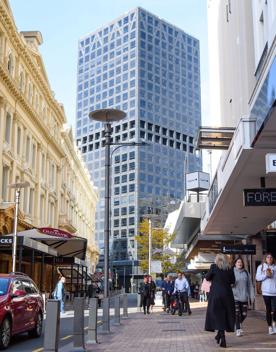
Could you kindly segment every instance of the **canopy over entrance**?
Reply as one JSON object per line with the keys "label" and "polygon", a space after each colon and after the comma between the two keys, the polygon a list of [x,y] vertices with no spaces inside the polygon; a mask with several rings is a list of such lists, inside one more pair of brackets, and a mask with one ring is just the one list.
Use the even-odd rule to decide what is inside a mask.
{"label": "canopy over entrance", "polygon": [[[28,230],[22,231],[17,233],[17,236],[32,239],[48,246],[52,249],[56,251],[58,256],[67,257],[75,257],[84,260],[86,252],[87,244],[87,239],[75,236],[67,232],[56,229],[50,228],[35,228]],[[13,236],[11,234],[6,236]]]}

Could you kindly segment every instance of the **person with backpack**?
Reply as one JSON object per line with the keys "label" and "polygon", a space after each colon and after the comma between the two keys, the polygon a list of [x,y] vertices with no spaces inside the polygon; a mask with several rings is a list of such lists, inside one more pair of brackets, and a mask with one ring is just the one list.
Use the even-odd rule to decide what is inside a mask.
{"label": "person with backpack", "polygon": [[235,316],[236,336],[240,337],[243,335],[242,322],[246,319],[247,315],[248,304],[249,300],[252,304],[255,298],[254,289],[249,273],[245,270],[243,258],[239,257],[234,261],[234,267],[235,283],[232,288],[234,297],[235,305]]}
{"label": "person with backpack", "polygon": [[263,295],[264,302],[266,307],[266,318],[268,326],[268,334],[271,335],[276,333],[276,266],[274,262],[274,258],[271,253],[267,253],[264,258],[264,262],[258,266],[256,274],[257,288],[257,292]]}

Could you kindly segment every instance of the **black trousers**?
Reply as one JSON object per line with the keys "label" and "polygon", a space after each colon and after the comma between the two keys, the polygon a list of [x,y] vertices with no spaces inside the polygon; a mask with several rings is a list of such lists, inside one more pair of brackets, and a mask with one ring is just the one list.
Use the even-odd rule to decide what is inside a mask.
{"label": "black trousers", "polygon": [[144,312],[147,312],[145,311],[149,312],[150,302],[150,297],[146,296],[142,296],[142,304]]}
{"label": "black trousers", "polygon": [[165,297],[166,305],[166,309],[169,309],[171,304],[171,294],[166,293],[166,299]]}
{"label": "black trousers", "polygon": [[276,323],[276,296],[263,296],[264,301],[266,308],[266,318],[268,326],[272,326],[272,319],[274,323],[275,321]]}
{"label": "black trousers", "polygon": [[191,312],[189,301],[188,294],[187,292],[180,292],[178,295],[178,310],[179,314],[182,314],[184,307],[186,308],[188,312]]}
{"label": "black trousers", "polygon": [[240,329],[241,328],[241,324],[245,319],[247,317],[248,303],[246,302],[235,301],[235,319],[236,329]]}

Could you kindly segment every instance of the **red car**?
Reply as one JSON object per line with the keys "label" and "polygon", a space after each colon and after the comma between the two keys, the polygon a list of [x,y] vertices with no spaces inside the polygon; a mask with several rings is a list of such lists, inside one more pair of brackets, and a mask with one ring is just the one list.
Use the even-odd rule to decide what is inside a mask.
{"label": "red car", "polygon": [[31,337],[38,337],[42,334],[43,314],[43,299],[38,289],[32,280],[26,275],[22,273],[1,274],[0,272],[0,349],[4,349],[8,347],[12,336],[19,333],[28,332]]}

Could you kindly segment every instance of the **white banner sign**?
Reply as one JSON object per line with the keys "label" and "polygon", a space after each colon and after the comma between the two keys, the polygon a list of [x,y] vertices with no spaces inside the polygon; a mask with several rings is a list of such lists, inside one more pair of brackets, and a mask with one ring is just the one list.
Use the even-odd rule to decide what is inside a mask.
{"label": "white banner sign", "polygon": [[151,272],[154,273],[162,273],[162,265],[161,261],[157,260],[153,260],[152,262],[151,260]]}
{"label": "white banner sign", "polygon": [[266,154],[266,173],[269,173],[276,172],[276,154],[270,153],[268,154]]}

